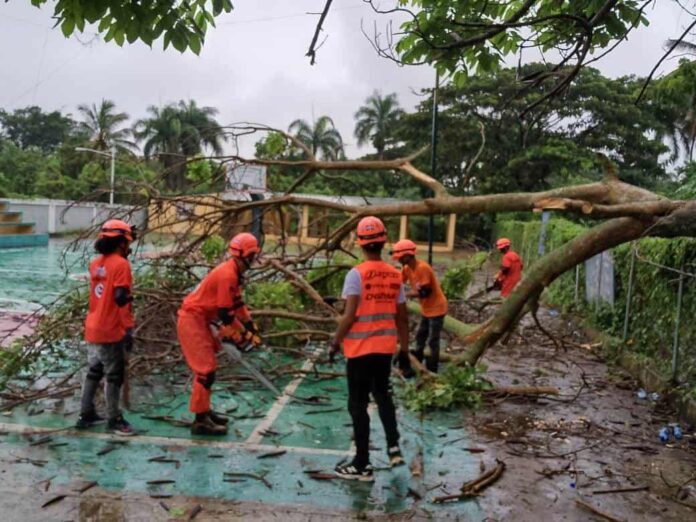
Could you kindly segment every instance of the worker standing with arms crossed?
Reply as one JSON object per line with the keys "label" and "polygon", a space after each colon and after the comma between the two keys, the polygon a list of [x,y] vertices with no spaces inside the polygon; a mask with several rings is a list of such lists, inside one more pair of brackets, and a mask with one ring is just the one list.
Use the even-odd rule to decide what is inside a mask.
{"label": "worker standing with arms crossed", "polygon": [[331,363],[342,344],[347,362],[348,408],[353,424],[356,453],[352,461],[335,468],[336,475],[341,478],[368,481],[374,480],[369,454],[370,419],[367,411],[370,393],[376,402],[387,440],[387,453],[391,467],[403,464],[404,460],[400,449],[395,407],[389,382],[392,358],[400,344],[398,359],[400,368],[404,371],[410,371],[408,344],[408,314],[400,271],[381,259],[381,253],[387,240],[386,229],[382,221],[375,217],[370,216],[362,219],[357,226],[357,241],[366,260],[349,271],[344,281],[343,296],[346,300],[345,310],[330,346],[329,359]]}
{"label": "worker standing with arms crossed", "polygon": [[523,267],[523,262],[519,255],[511,249],[511,241],[507,238],[501,238],[496,241],[496,246],[502,255],[500,271],[497,274],[494,284],[486,289],[486,291],[500,290],[501,295],[504,299],[511,294],[517,284],[521,279]]}
{"label": "worker standing with arms crossed", "polygon": [[[191,427],[191,433],[195,435],[226,435],[228,419],[217,414],[211,409],[212,386],[215,381],[217,364],[216,355],[221,349],[220,341],[231,341],[241,350],[247,352],[261,343],[256,326],[242,298],[243,275],[251,266],[260,250],[257,239],[251,233],[240,233],[232,238],[229,245],[230,259],[216,266],[184,300],[178,312],[177,333],[186,362],[194,374],[189,410],[196,415]],[[219,322],[221,326],[215,336],[210,326]]]}
{"label": "worker standing with arms crossed", "polygon": [[[406,292],[406,297],[419,299],[421,310],[421,320],[416,335],[416,348],[414,355],[421,363],[425,357],[427,370],[437,373],[439,363],[440,337],[448,307],[448,301],[441,288],[438,279],[431,266],[426,262],[416,258],[417,245],[409,239],[404,239],[397,242],[393,247],[392,258],[402,264],[402,281],[409,284],[410,290]],[[429,353],[425,352],[426,341],[429,348]]]}
{"label": "worker standing with arms crossed", "polygon": [[107,429],[116,434],[126,436],[135,435],[134,430],[122,415],[119,406],[119,398],[125,375],[126,353],[132,350],[134,320],[132,310],[132,292],[133,282],[130,264],[127,258],[130,253],[130,243],[136,238],[133,228],[122,220],[109,220],[102,226],[94,248],[100,255],[91,262],[89,267],[90,281],[89,309],[85,323],[85,339],[87,343],[89,369],[82,389],[81,413],[76,424],[76,429],[86,429],[104,419],[95,411],[94,398],[102,377],[106,377],[105,401],[108,421]]}

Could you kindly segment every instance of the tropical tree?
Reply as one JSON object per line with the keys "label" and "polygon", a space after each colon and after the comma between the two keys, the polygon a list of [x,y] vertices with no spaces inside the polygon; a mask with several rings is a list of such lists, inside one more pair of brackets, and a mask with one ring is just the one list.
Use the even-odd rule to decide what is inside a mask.
{"label": "tropical tree", "polygon": [[[664,132],[660,135],[669,143],[672,153],[670,160],[675,162],[681,159],[693,162],[696,145],[696,61],[681,59],[677,69],[656,82],[648,103],[656,104],[654,110],[657,116],[664,123]],[[685,46],[693,46],[696,50],[695,44],[681,44]]]}
{"label": "tropical tree", "polygon": [[39,106],[31,106],[9,112],[0,110],[0,137],[9,140],[22,149],[34,148],[47,152],[55,150],[75,131],[75,122],[68,116],[58,111],[44,112]]}
{"label": "tropical tree", "polygon": [[161,108],[152,105],[147,109],[149,116],[137,122],[134,132],[137,139],[143,141],[143,153],[147,159],[156,155],[165,168],[165,177],[167,188],[174,190],[182,190],[186,181],[186,165],[187,159],[198,155],[206,148],[217,154],[222,153],[223,131],[216,119],[217,109],[210,107],[200,107],[193,101],[181,101],[177,104],[171,104]]}
{"label": "tropical tree", "polygon": [[401,117],[405,113],[399,106],[397,96],[394,92],[383,97],[378,90],[367,98],[364,105],[360,107],[355,114],[356,124],[354,134],[358,141],[358,145],[362,145],[370,141],[377,152],[379,159],[383,159],[386,146],[393,140],[395,130]]}
{"label": "tropical tree", "polygon": [[132,130],[122,125],[129,120],[129,115],[124,112],[116,112],[114,101],[102,99],[98,106],[95,102],[91,105],[81,104],[77,108],[83,119],[79,126],[89,137],[90,145],[97,150],[105,150],[115,147],[125,152],[130,152],[138,146],[131,140]]}
{"label": "tropical tree", "polygon": [[302,119],[298,119],[292,122],[289,127],[289,132],[293,134],[296,138],[307,145],[315,156],[319,153],[325,160],[338,159],[343,153],[343,140],[333,121],[329,116],[322,115],[312,124]]}

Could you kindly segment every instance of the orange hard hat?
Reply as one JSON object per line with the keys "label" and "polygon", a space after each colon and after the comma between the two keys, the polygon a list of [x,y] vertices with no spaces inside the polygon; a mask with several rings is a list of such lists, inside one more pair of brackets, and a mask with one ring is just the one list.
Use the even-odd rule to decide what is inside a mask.
{"label": "orange hard hat", "polygon": [[397,261],[405,255],[411,255],[415,256],[417,248],[417,245],[412,241],[408,239],[402,239],[395,244],[393,248],[392,254],[392,258]]}
{"label": "orange hard hat", "polygon": [[98,235],[99,238],[112,237],[124,237],[129,241],[133,241],[134,237],[132,227],[122,220],[112,219],[103,224]]}
{"label": "orange hard hat", "polygon": [[233,257],[237,257],[246,258],[253,254],[259,253],[261,250],[258,241],[254,235],[248,232],[244,232],[236,235],[232,238],[229,244],[229,249]]}
{"label": "orange hard hat", "polygon": [[510,239],[506,238],[502,237],[504,238],[499,238],[496,243],[496,247],[499,249],[502,249],[511,245],[511,243]]}
{"label": "orange hard hat", "polygon": [[387,240],[387,235],[385,225],[379,218],[373,216],[369,216],[360,220],[357,227],[357,241],[360,246],[363,246],[374,243],[385,243]]}

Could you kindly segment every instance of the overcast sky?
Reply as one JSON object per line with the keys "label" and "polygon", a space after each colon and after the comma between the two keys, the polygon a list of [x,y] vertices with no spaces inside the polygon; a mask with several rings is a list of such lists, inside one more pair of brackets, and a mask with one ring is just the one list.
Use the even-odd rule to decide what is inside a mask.
{"label": "overcast sky", "polygon": [[[305,54],[318,17],[305,13],[320,11],[325,0],[233,0],[235,11],[218,19],[218,28],[211,28],[200,56],[189,53],[182,55],[172,48],[164,52],[159,41],[151,49],[139,43],[120,48],[114,43],[102,43],[93,33],[64,38],[59,29],[52,29],[52,2],[40,9],[31,6],[30,0],[11,0],[0,3],[0,108],[12,109],[33,105],[75,113],[76,104],[97,102],[103,98],[111,99],[134,119],[144,116],[147,105],[159,105],[187,98],[220,109],[219,121],[224,124],[241,121],[251,121],[284,128],[293,120],[326,114],[331,116],[345,139],[349,157],[358,153],[353,136],[353,114],[367,96],[377,89],[385,93],[396,92],[404,108],[413,109],[419,98],[414,92],[433,83],[435,74],[429,66],[401,67],[377,56],[361,31],[361,21],[371,30],[374,19],[382,27],[387,19],[377,18],[362,0],[335,0],[325,26],[328,39],[319,52],[316,65],[311,66]],[[631,34],[630,40],[595,65],[610,77],[631,74],[646,75],[663,53],[662,42],[681,33],[687,19],[673,0],[660,0],[647,12],[652,24]],[[670,70],[677,63],[671,59],[660,71]]]}

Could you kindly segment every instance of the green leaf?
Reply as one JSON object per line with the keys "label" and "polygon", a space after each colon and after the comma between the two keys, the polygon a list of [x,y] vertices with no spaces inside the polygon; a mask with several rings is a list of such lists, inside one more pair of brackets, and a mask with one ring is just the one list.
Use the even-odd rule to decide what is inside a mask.
{"label": "green leaf", "polygon": [[61,25],[61,30],[64,36],[68,37],[73,33],[75,26],[74,20],[71,18],[68,18],[64,19]]}

